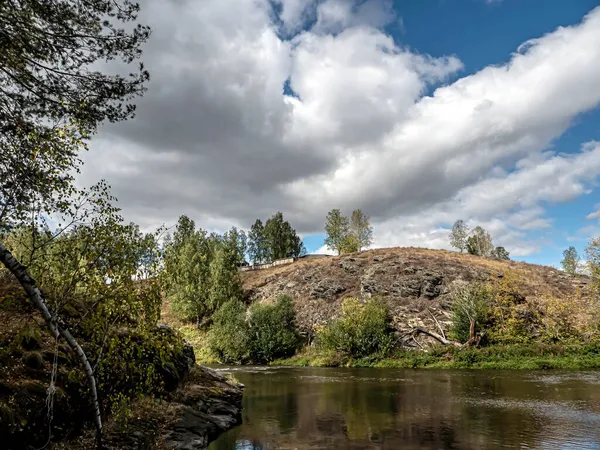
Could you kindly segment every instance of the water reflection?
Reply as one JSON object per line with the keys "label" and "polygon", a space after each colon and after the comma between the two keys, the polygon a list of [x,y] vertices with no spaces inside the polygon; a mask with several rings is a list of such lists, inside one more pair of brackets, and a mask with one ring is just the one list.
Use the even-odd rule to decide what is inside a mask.
{"label": "water reflection", "polygon": [[234,369],[235,376],[246,385],[242,425],[225,434],[210,446],[208,450],[335,449],[507,449],[600,449],[600,373],[595,372],[546,374],[517,372],[449,371],[416,371],[361,369],[282,369]]}

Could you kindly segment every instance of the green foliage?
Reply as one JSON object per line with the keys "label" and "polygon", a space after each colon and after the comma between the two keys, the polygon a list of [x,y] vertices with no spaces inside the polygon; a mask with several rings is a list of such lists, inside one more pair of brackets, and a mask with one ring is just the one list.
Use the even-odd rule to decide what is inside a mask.
{"label": "green foliage", "polygon": [[467,250],[469,254],[480,256],[488,257],[493,256],[494,248],[490,234],[481,227],[477,225],[477,227],[473,229],[472,234],[467,240]]}
{"label": "green foliage", "polygon": [[231,300],[241,300],[243,296],[243,290],[237,267],[237,255],[235,241],[225,241],[217,250],[210,264],[210,288],[207,314],[213,314],[224,303]]}
{"label": "green foliage", "polygon": [[251,359],[256,363],[267,363],[275,359],[290,356],[298,348],[300,341],[295,322],[295,313],[291,297],[284,295],[278,298],[275,304],[256,304],[251,307],[249,321],[251,340]]}
{"label": "green foliage", "polygon": [[563,251],[563,260],[560,262],[563,268],[568,274],[574,275],[577,271],[579,265],[580,259],[577,251],[575,247],[572,246],[567,249]]}
{"label": "green foliage", "polygon": [[250,260],[254,263],[257,264],[263,263],[266,259],[267,255],[267,251],[263,225],[261,220],[257,219],[251,228],[248,237],[248,251]]}
{"label": "green foliage", "polygon": [[341,316],[325,326],[317,328],[316,339],[317,346],[326,351],[338,352],[348,356],[360,358],[372,355],[385,355],[394,347],[395,338],[391,329],[391,323],[387,307],[377,299],[370,299],[363,303],[355,298],[348,298],[343,301]]}
{"label": "green foliage", "polygon": [[510,260],[510,255],[508,251],[503,247],[499,246],[494,249],[494,250],[492,254],[493,257],[500,260]]}
{"label": "green foliage", "polygon": [[[453,296],[452,311],[452,324],[451,333],[453,338],[461,342],[466,342],[478,332],[481,332],[483,326],[487,321],[489,317],[490,303],[493,294],[488,286],[476,283],[461,288],[456,291]],[[473,336],[471,336],[471,330],[473,326]]]}
{"label": "green foliage", "polygon": [[213,255],[213,245],[209,241],[204,230],[196,230],[194,222],[185,215],[180,217],[172,239],[170,237],[165,244],[164,259],[164,270],[161,277],[167,296],[173,305],[175,312],[189,320],[194,320],[198,325],[209,312],[210,282],[210,265]]}
{"label": "green foliage", "polygon": [[301,240],[289,223],[284,219],[282,212],[278,212],[266,221],[263,232],[265,254],[264,256],[267,261],[271,261],[284,258],[295,257],[299,257],[307,252]]}
{"label": "green foliage", "polygon": [[449,236],[451,246],[457,249],[462,253],[467,247],[467,239],[469,232],[468,227],[463,220],[457,220],[454,224],[451,232]]}
{"label": "green foliage", "polygon": [[360,251],[360,243],[357,238],[354,234],[350,234],[345,236],[338,251],[341,254],[346,254]]}
{"label": "green foliage", "polygon": [[246,318],[246,310],[244,304],[238,300],[229,300],[223,304],[213,316],[213,325],[210,332],[209,341],[209,345],[211,349],[217,356],[220,361],[227,363],[243,363],[248,361],[251,353],[249,328]]}
{"label": "green foliage", "polygon": [[488,287],[491,291],[491,297],[489,321],[489,330],[488,337],[490,342],[510,344],[519,343],[528,343],[531,339],[531,327],[537,320],[538,313],[525,301],[525,297],[520,292],[518,274],[513,272],[506,272],[502,278],[489,283]]}
{"label": "green foliage", "polygon": [[274,304],[255,304],[247,312],[242,302],[235,300],[228,301],[215,313],[209,339],[209,345],[220,361],[227,363],[268,363],[277,358],[286,357],[294,353],[300,343],[295,321],[295,314],[291,298],[287,296],[280,296]]}
{"label": "green foliage", "polygon": [[368,247],[372,244],[373,236],[372,238],[373,232],[370,222],[370,218],[359,209],[357,209],[352,212],[349,223],[349,235],[353,241],[355,241],[357,245],[357,251],[360,251],[364,248]]}
{"label": "green foliage", "polygon": [[341,254],[345,239],[349,231],[349,222],[348,218],[342,215],[340,209],[334,209],[328,212],[325,223],[325,230],[326,234],[325,243],[330,249],[336,251]]}
{"label": "green foliage", "polygon": [[340,209],[333,209],[327,214],[325,226],[326,237],[325,242],[329,249],[336,251],[340,254],[359,251],[372,244],[372,228],[370,225],[370,218],[359,209],[353,211],[350,219],[341,215]]}
{"label": "green foliage", "polygon": [[233,228],[223,236],[214,234],[209,235],[202,229],[196,230],[195,223],[186,216],[181,216],[173,236],[165,243],[163,280],[167,297],[171,302],[176,313],[187,320],[193,320],[199,326],[206,322],[222,304],[230,300],[242,300],[243,291],[237,267],[242,260],[246,245],[245,233]]}
{"label": "green foliage", "polygon": [[101,72],[97,63],[109,60],[120,60],[127,64],[132,63],[141,56],[141,47],[150,34],[147,27],[134,24],[140,6],[128,0],[98,0],[84,3],[67,0],[44,2],[25,0],[17,2],[0,2],[0,72],[0,90],[3,94],[0,114],[0,231],[30,219],[32,210],[37,213],[67,212],[72,205],[69,199],[75,192],[73,175],[80,164],[79,154],[85,147],[85,142],[105,120],[116,122],[132,117],[135,107],[130,101],[144,91],[149,75],[141,64],[137,70]]}
{"label": "green foliage", "polygon": [[103,341],[98,348],[103,350],[99,359],[96,371],[99,391],[104,393],[105,408],[120,407],[123,398],[130,399],[136,398],[142,395],[161,395],[165,388],[173,389],[177,381],[183,377],[182,368],[175,363],[181,356],[183,349],[184,343],[180,336],[167,330],[119,328],[102,337]]}

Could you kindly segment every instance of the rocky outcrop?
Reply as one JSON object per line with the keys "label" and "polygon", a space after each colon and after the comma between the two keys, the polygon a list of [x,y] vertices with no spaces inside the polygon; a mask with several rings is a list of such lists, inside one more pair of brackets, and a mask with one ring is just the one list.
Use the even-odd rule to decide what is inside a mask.
{"label": "rocky outcrop", "polygon": [[168,448],[183,450],[192,450],[205,449],[211,441],[227,430],[241,422],[241,403],[244,386],[227,379],[210,369],[198,366],[187,383],[172,399],[173,404],[176,408],[176,417],[170,425],[170,430],[164,435],[163,439]]}
{"label": "rocky outcrop", "polygon": [[374,296],[381,297],[388,303],[395,328],[400,332],[415,327],[438,328],[436,320],[445,327],[449,325],[452,293],[457,288],[473,281],[485,281],[510,273],[516,274],[521,285],[519,289],[527,298],[549,295],[560,298],[586,286],[589,279],[581,276],[574,277],[552,268],[510,261],[500,261],[447,251],[411,248],[389,248],[356,253],[312,261],[298,261],[288,266],[242,275],[248,302],[272,300],[282,293],[294,297],[298,321],[302,334],[310,336],[315,325],[324,323],[339,314],[341,301],[347,297],[369,298]]}

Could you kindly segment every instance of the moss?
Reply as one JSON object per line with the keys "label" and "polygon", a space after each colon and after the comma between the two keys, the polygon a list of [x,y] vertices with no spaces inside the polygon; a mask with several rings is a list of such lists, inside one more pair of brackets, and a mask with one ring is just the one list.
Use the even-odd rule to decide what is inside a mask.
{"label": "moss", "polygon": [[11,406],[4,402],[0,400],[0,430],[9,430],[15,427],[16,423],[16,416],[14,411]]}
{"label": "moss", "polygon": [[26,366],[32,369],[39,369],[43,367],[44,361],[41,353],[36,351],[32,351],[27,353],[23,355],[22,360]]}
{"label": "moss", "polygon": [[30,380],[22,383],[21,388],[23,391],[33,395],[41,396],[45,396],[47,392],[46,386],[42,382]]}

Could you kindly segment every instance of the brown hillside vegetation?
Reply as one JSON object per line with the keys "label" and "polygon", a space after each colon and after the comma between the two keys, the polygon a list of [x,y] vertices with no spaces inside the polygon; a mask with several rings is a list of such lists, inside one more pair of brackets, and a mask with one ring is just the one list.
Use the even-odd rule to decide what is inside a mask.
{"label": "brown hillside vegetation", "polygon": [[[416,327],[425,327],[433,330],[437,328],[436,319],[446,331],[451,326],[450,315],[453,290],[461,285],[475,281],[511,280],[525,304],[536,308],[543,315],[544,307],[543,302],[577,298],[579,302],[586,302],[592,297],[587,287],[591,279],[585,276],[572,276],[554,268],[512,261],[500,261],[451,251],[416,248],[386,248],[321,259],[301,260],[289,265],[264,270],[245,272],[242,276],[246,297],[250,301],[271,301],[281,294],[290,294],[295,302],[299,326],[304,333],[312,334],[313,325],[322,324],[338,314],[343,298],[381,296],[389,305],[395,328],[401,332]],[[582,303],[582,310],[587,310]]]}

